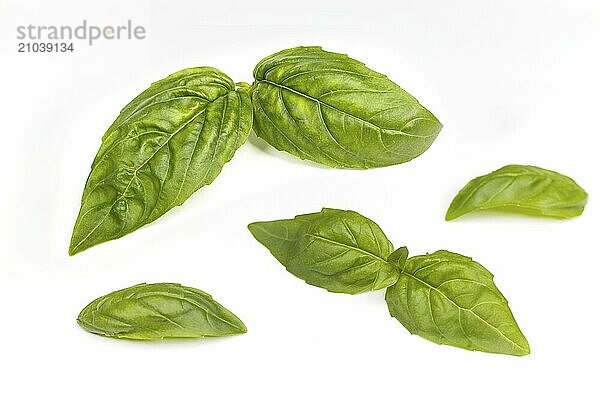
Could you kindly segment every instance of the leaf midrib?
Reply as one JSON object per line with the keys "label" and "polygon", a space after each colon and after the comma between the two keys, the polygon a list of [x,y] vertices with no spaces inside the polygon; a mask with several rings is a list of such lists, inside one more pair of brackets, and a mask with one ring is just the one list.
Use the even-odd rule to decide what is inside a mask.
{"label": "leaf midrib", "polygon": [[384,263],[388,261],[378,255],[358,247],[351,246],[344,243],[340,242],[318,235],[314,234],[306,233],[305,236],[314,237],[312,238],[323,240],[323,241],[353,250],[360,252],[370,257],[376,258],[378,260]]}
{"label": "leaf midrib", "polygon": [[[423,136],[410,134],[404,131],[400,130],[385,128],[381,127],[358,116],[351,114],[336,107],[321,100],[284,85],[265,79],[257,79],[257,82],[269,84],[288,91],[298,95],[334,110],[344,115],[357,120],[378,130],[397,132],[401,135],[411,137],[423,139],[430,137],[435,135],[427,135]],[[412,120],[411,118],[405,125],[405,126],[409,124]],[[417,119],[421,119],[424,117],[418,117]]]}
{"label": "leaf midrib", "polygon": [[[173,299],[177,299],[188,303],[203,311],[206,315],[210,315],[214,317],[224,323],[236,329],[240,329],[240,327],[225,319],[219,315],[212,311],[207,307],[194,300],[190,297],[185,296],[181,297],[176,294],[164,292],[148,292],[144,293],[141,293],[136,296],[137,299],[143,299],[150,296],[162,296]],[[215,303],[214,299],[203,299],[208,302],[212,301]]]}

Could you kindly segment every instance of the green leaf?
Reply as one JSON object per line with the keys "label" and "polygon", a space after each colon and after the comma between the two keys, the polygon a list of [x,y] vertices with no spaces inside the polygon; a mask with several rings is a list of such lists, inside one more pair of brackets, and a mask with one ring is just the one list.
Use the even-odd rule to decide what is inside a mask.
{"label": "green leaf", "polygon": [[135,286],[113,292],[93,301],[82,310],[77,319],[80,326],[89,332],[113,338],[152,340],[168,338],[185,338],[214,337],[245,333],[247,329],[242,321],[227,309],[218,303],[208,294],[196,289],[173,283],[161,283],[149,284],[143,283]]}
{"label": "green leaf", "polygon": [[472,179],[454,198],[446,214],[446,220],[452,220],[475,210],[496,209],[514,212],[560,218],[569,218],[577,216],[583,212],[587,199],[587,193],[572,179],[556,172],[533,166],[515,165],[508,165],[489,174]]}
{"label": "green leaf", "polygon": [[404,265],[408,258],[409,252],[407,247],[401,247],[393,252],[388,258],[387,261],[394,264],[398,266],[399,269],[403,269]]}
{"label": "green leaf", "polygon": [[436,343],[449,345],[471,350],[522,356],[530,353],[529,345],[519,328],[512,314],[507,301],[493,283],[493,275],[482,266],[470,258],[451,252],[441,250],[432,254],[417,256],[407,260],[396,284],[386,290],[386,300],[390,313],[411,332]]}
{"label": "green leaf", "polygon": [[183,203],[190,195],[203,186],[210,184],[247,138],[252,124],[252,109],[248,89],[237,89],[231,79],[217,69],[206,67],[184,69],[154,84],[128,104],[105,134],[95,159],[83,193],[80,212],[74,227],[69,252],[72,255],[100,243],[121,237],[157,219],[170,209]]}
{"label": "green leaf", "polygon": [[412,96],[390,80],[384,75],[367,68],[364,64],[345,55],[325,51],[318,47],[297,47],[279,52],[263,59],[255,68],[252,101],[255,115],[254,128],[257,135],[279,150],[285,151],[298,157],[333,167],[354,168],[362,169],[386,166],[406,162],[418,156],[428,149],[437,136],[442,126],[439,121]]}
{"label": "green leaf", "polygon": [[293,219],[251,223],[248,227],[253,236],[270,251],[275,258],[292,274],[312,285],[327,289],[332,292],[355,294],[366,291],[382,289],[395,283],[398,277],[399,269],[393,264],[386,261],[394,248],[377,224],[356,212],[324,208],[321,212],[297,216]]}

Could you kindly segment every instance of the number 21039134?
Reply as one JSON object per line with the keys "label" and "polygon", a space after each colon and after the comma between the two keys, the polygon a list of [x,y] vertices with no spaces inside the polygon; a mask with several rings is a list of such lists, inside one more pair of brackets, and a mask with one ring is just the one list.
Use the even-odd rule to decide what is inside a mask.
{"label": "number 21039134", "polygon": [[52,42],[35,42],[31,43],[20,42],[18,45],[18,53],[60,53],[73,52],[74,50],[73,43],[59,42],[54,43]]}

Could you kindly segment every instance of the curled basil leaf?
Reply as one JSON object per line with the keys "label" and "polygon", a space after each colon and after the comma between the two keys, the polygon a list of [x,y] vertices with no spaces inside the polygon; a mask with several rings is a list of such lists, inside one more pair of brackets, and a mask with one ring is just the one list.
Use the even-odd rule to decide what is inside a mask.
{"label": "curled basil leaf", "polygon": [[82,310],[77,319],[80,326],[89,332],[113,338],[144,340],[152,340],[168,338],[185,338],[214,337],[245,333],[247,330],[243,322],[231,312],[217,302],[208,294],[197,289],[173,283],[162,283],[148,284],[144,283],[105,295],[93,301]]}
{"label": "curled basil leaf", "polygon": [[263,59],[255,68],[252,101],[255,115],[254,128],[257,135],[279,150],[285,151],[298,157],[333,167],[354,168],[362,169],[386,166],[406,162],[418,156],[428,149],[437,136],[442,126],[439,121],[412,96],[382,74],[367,68],[364,64],[345,55],[325,51],[318,47],[297,47],[279,52]]}
{"label": "curled basil leaf", "polygon": [[486,175],[478,177],[470,181],[454,198],[446,214],[446,220],[452,220],[475,210],[495,209],[537,215],[559,218],[570,218],[580,215],[583,211],[587,201],[587,193],[572,179],[556,172],[533,166],[515,165],[508,165]]}
{"label": "curled basil leaf", "polygon": [[232,80],[219,70],[207,66],[182,70],[154,84],[128,104],[105,134],[95,159],[83,193],[80,211],[73,230],[69,251],[71,255],[103,242],[121,237],[158,218],[173,207],[180,205],[196,190],[211,183],[247,138],[252,124],[252,110],[248,89],[237,89]]}
{"label": "curled basil leaf", "polygon": [[297,216],[293,219],[251,223],[248,227],[253,236],[270,251],[275,258],[292,274],[312,285],[327,289],[327,291],[352,294],[385,288],[396,282],[399,270],[394,264],[386,261],[393,250],[393,246],[377,224],[356,212],[324,208],[321,212]]}
{"label": "curled basil leaf", "polygon": [[411,332],[436,343],[449,345],[465,349],[522,356],[530,353],[529,344],[517,325],[506,300],[493,282],[493,275],[482,266],[470,258],[451,252],[441,250],[431,254],[413,257],[407,260],[396,284],[386,290],[386,300],[390,313]]}

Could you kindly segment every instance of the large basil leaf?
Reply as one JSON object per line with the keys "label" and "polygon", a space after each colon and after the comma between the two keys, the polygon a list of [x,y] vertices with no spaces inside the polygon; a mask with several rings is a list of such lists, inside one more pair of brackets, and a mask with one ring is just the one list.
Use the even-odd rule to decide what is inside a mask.
{"label": "large basil leaf", "polygon": [[217,302],[208,294],[196,289],[172,283],[162,283],[148,284],[145,283],[110,293],[93,301],[82,310],[77,319],[78,323],[87,331],[109,337],[142,340],[151,340],[169,338],[215,337],[243,333],[247,331],[243,322],[231,312]]}
{"label": "large basil leaf", "polygon": [[103,242],[121,237],[158,218],[170,209],[183,203],[190,195],[203,186],[210,184],[220,172],[224,164],[230,160],[237,148],[245,142],[252,124],[252,110],[248,89],[237,89],[231,79],[215,68],[202,67],[183,70],[155,83],[126,106],[104,136],[83,193],[81,208],[74,228],[69,251],[71,255]]}
{"label": "large basil leaf", "polygon": [[257,135],[279,150],[288,152],[298,157],[334,167],[357,168],[361,169],[386,166],[406,162],[418,156],[428,149],[437,136],[442,126],[439,121],[412,96],[382,74],[373,71],[360,62],[345,55],[325,51],[318,47],[298,47],[279,52],[263,59],[255,68],[252,101],[254,109],[254,129]]}
{"label": "large basil leaf", "polygon": [[386,261],[393,250],[393,246],[376,223],[356,212],[324,208],[321,212],[297,216],[293,219],[251,223],[248,227],[253,236],[270,251],[273,255],[289,272],[310,284],[334,292],[354,294],[388,287],[397,281],[399,269],[393,264]]}
{"label": "large basil leaf", "polygon": [[470,258],[457,254],[442,250],[431,254],[413,257],[407,260],[396,284],[386,290],[386,299],[391,315],[397,319],[411,332],[436,343],[450,345],[471,350],[516,355],[529,355],[529,345],[519,328],[504,297],[493,283],[493,275],[482,266]]}
{"label": "large basil leaf", "polygon": [[446,220],[451,220],[476,210],[495,209],[560,218],[569,218],[577,216],[583,212],[587,199],[587,193],[572,179],[556,172],[533,166],[515,165],[507,165],[489,174],[472,179],[454,198],[446,214]]}

